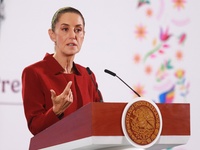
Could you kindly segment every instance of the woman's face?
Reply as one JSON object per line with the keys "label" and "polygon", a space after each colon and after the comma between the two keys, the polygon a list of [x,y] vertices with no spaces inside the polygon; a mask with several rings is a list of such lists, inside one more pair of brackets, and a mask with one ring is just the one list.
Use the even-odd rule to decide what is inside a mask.
{"label": "woman's face", "polygon": [[58,21],[55,26],[55,30],[54,31],[50,30],[49,33],[49,34],[51,38],[55,43],[55,47],[56,53],[60,53],[61,55],[72,56],[79,52],[81,48],[84,38],[85,33],[84,28],[83,21],[80,15],[79,15],[75,13],[65,13],[61,15]]}

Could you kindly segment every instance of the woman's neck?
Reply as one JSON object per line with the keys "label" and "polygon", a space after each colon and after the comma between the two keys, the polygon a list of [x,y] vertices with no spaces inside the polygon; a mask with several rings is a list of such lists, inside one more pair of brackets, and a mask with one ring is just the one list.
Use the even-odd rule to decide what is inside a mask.
{"label": "woman's neck", "polygon": [[68,74],[73,73],[73,64],[74,56],[65,57],[67,56],[63,57],[65,56],[62,57],[55,53],[53,56],[63,68],[64,70],[64,72],[62,72]]}

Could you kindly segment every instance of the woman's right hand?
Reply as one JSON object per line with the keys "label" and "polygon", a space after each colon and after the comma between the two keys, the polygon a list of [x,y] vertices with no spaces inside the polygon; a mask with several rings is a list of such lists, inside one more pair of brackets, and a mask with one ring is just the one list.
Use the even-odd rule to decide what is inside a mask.
{"label": "woman's right hand", "polygon": [[53,105],[53,111],[56,115],[60,115],[70,106],[73,101],[73,95],[71,89],[72,81],[69,81],[62,93],[60,95],[56,95],[56,92],[52,89],[50,90],[51,94],[51,97]]}

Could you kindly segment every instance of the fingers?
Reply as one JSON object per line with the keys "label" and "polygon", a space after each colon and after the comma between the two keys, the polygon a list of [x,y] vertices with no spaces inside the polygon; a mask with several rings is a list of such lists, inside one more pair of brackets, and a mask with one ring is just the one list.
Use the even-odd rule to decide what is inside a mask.
{"label": "fingers", "polygon": [[51,99],[55,99],[56,95],[55,91],[51,89],[50,91],[51,93]]}
{"label": "fingers", "polygon": [[70,89],[69,96],[69,102],[71,102],[72,104],[73,100],[73,95],[71,90]]}
{"label": "fingers", "polygon": [[69,94],[70,90],[71,91],[70,87],[71,89],[72,81],[69,81],[65,88],[63,92],[64,96],[65,94]]}
{"label": "fingers", "polygon": [[69,94],[70,101],[74,102],[73,101],[73,94],[71,90],[70,91],[70,96]]}
{"label": "fingers", "polygon": [[63,108],[65,109],[69,107],[73,102],[73,95],[71,89],[68,94],[65,98]]}
{"label": "fingers", "polygon": [[73,95],[71,90],[70,90],[67,96],[66,95],[64,102],[65,100],[65,106],[68,105],[70,105],[73,101]]}

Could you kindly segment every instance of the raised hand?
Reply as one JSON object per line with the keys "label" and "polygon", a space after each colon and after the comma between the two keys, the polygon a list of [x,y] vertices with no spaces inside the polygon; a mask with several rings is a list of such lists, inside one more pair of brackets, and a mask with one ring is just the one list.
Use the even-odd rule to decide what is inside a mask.
{"label": "raised hand", "polygon": [[56,92],[52,89],[50,90],[51,94],[51,98],[53,103],[53,110],[56,115],[60,115],[70,106],[73,101],[73,95],[71,89],[72,81],[69,81],[62,93],[60,95],[56,95]]}

